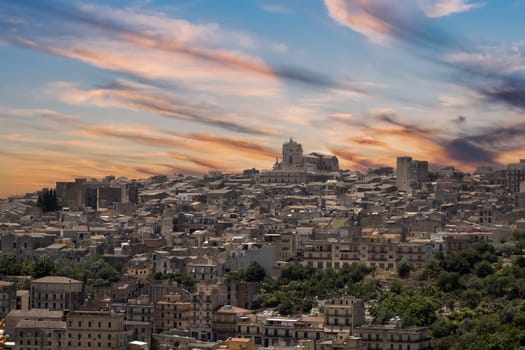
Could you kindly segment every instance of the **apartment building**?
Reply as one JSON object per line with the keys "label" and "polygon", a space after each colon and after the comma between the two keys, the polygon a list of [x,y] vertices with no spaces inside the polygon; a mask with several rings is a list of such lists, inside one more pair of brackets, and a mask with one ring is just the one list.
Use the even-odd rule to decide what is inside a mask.
{"label": "apartment building", "polygon": [[5,281],[0,281],[0,319],[2,319],[12,310],[16,309],[17,294],[16,293],[16,287],[14,283]]}
{"label": "apartment building", "polygon": [[347,335],[352,334],[352,329],[365,323],[365,311],[363,299],[359,299],[349,296],[342,296],[344,297],[334,298],[327,300],[323,307],[324,319],[324,328],[327,333],[347,333]]}
{"label": "apartment building", "polygon": [[66,325],[67,323],[66,340],[68,349],[85,350],[90,350],[93,348],[101,348],[111,350],[122,350],[126,349],[128,341],[132,335],[125,331],[124,319],[124,315],[108,311],[72,311],[66,315]]}
{"label": "apartment building", "polygon": [[191,316],[191,302],[182,301],[180,295],[166,295],[163,300],[160,300],[155,303],[155,315],[153,324],[155,333],[160,333],[171,329],[188,330],[189,328],[189,323]]}
{"label": "apartment building", "polygon": [[66,322],[62,321],[42,320],[26,320],[28,319],[19,321],[15,328],[16,350],[57,350],[68,349],[65,344]]}
{"label": "apartment building", "polygon": [[76,310],[83,302],[83,296],[82,283],[83,282],[66,277],[58,276],[49,276],[31,281],[30,292],[31,308],[42,308],[52,310]]}
{"label": "apartment building", "polygon": [[220,307],[213,312],[212,321],[212,337],[214,341],[219,340],[225,340],[229,338],[234,337],[237,335],[238,328],[237,325],[240,319],[245,316],[249,313],[251,313],[251,310],[246,309],[230,305],[225,305]]}
{"label": "apartment building", "polygon": [[399,324],[389,324],[385,325],[365,325],[355,328],[355,334],[361,337],[363,342],[363,349],[368,350],[392,349],[395,350],[426,350],[430,349],[430,339],[427,327],[403,327]]}

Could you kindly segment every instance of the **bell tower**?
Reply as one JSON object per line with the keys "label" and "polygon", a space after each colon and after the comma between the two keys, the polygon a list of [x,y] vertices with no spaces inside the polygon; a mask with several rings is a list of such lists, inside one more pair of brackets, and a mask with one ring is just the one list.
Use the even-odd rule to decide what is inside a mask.
{"label": "bell tower", "polygon": [[302,145],[294,141],[292,137],[288,142],[284,143],[282,147],[282,163],[283,168],[297,168],[303,166],[303,154]]}

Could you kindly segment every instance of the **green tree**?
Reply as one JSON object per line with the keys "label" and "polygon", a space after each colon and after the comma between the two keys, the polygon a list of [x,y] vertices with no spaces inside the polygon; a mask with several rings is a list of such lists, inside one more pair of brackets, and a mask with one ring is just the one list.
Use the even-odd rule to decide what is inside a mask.
{"label": "green tree", "polygon": [[49,257],[45,256],[40,256],[36,261],[33,268],[33,277],[38,278],[39,278],[52,275],[55,273],[55,263]]}
{"label": "green tree", "polygon": [[405,325],[428,326],[432,324],[437,318],[436,312],[438,308],[438,305],[432,297],[425,296],[419,290],[406,295],[398,295],[390,293],[384,298],[376,303],[372,307],[372,314],[378,322],[383,323],[387,321],[389,317],[400,316]]}
{"label": "green tree", "polygon": [[397,271],[400,278],[408,278],[410,274],[411,270],[411,266],[410,265],[406,260],[402,260],[397,266]]}
{"label": "green tree", "polygon": [[483,260],[476,264],[474,268],[475,272],[477,276],[482,278],[492,274],[494,273],[494,270],[491,263],[487,261]]}
{"label": "green tree", "polygon": [[446,292],[450,292],[459,289],[461,286],[459,282],[460,277],[461,277],[460,273],[456,272],[451,272],[443,271],[439,274],[437,284],[440,289]]}
{"label": "green tree", "polygon": [[294,311],[294,305],[291,299],[287,297],[284,297],[280,302],[276,310],[282,315],[291,315]]}
{"label": "green tree", "polygon": [[246,275],[245,278],[247,282],[262,282],[265,278],[266,277],[266,273],[264,269],[261,265],[256,262],[252,262],[246,271]]}

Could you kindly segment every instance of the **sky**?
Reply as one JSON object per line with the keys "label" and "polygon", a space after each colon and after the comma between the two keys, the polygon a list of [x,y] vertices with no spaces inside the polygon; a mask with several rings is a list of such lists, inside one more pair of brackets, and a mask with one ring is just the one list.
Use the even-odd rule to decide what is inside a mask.
{"label": "sky", "polygon": [[270,169],[289,137],[303,144],[303,151],[336,154],[343,169],[360,170],[382,166],[394,166],[397,155],[430,161],[431,167],[454,166],[468,172],[483,164],[497,168],[525,157],[525,0],[170,0],[115,0],[109,1],[1,0],[0,13],[0,198],[54,186],[55,181],[70,181],[77,177],[98,178],[110,175],[141,179],[157,174],[202,174],[212,170],[235,172],[250,168]]}

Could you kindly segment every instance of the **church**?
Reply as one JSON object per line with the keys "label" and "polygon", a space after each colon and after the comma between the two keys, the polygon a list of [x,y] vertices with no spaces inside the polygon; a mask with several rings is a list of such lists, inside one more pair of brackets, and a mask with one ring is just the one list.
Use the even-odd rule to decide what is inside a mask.
{"label": "church", "polygon": [[260,183],[305,183],[313,181],[321,181],[330,177],[330,173],[339,171],[339,165],[337,157],[332,155],[327,155],[315,152],[303,155],[302,145],[291,138],[282,145],[282,155],[281,162],[277,158],[272,171],[263,171],[260,175]]}

